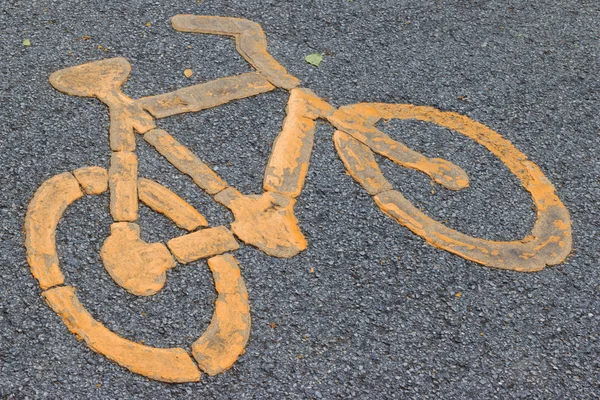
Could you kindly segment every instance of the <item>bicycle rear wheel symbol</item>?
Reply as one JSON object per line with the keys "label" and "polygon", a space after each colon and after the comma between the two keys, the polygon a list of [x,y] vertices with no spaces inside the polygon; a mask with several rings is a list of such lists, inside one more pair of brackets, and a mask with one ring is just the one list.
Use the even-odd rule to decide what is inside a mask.
{"label": "bicycle rear wheel symbol", "polygon": [[[538,167],[508,141],[488,127],[465,116],[428,107],[405,104],[364,103],[335,108],[307,89],[300,89],[298,79],[292,76],[267,53],[265,34],[257,23],[237,18],[179,15],[172,18],[173,27],[178,31],[227,35],[235,37],[237,50],[255,68],[253,72],[200,84],[168,93],[133,100],[121,92],[121,86],[130,73],[130,64],[123,58],[103,60],[60,70],[50,75],[50,82],[56,89],[71,95],[97,98],[109,107],[111,159],[110,171],[97,167],[85,167],[55,176],[42,183],[29,204],[25,224],[27,258],[33,275],[39,282],[44,298],[69,328],[92,349],[136,373],[165,382],[199,381],[201,371],[213,375],[230,368],[244,351],[250,332],[250,315],[246,287],[238,264],[230,252],[239,248],[237,238],[274,257],[292,257],[307,248],[307,244],[294,215],[295,198],[301,193],[308,169],[317,118],[327,121],[336,129],[333,138],[338,153],[350,175],[369,193],[382,211],[432,245],[487,266],[517,271],[536,271],[563,261],[572,248],[570,215],[555,193],[554,188]],[[129,341],[110,331],[88,313],[78,300],[73,287],[65,284],[55,245],[56,226],[68,206],[85,195],[99,195],[109,189],[110,193],[111,233],[102,246],[101,255],[105,268],[115,282],[130,293],[140,296],[152,296],[165,286],[168,269],[200,259],[208,259],[218,296],[210,326],[188,351],[182,348],[160,349]],[[449,190],[461,190],[469,186],[468,176],[461,168],[446,160],[427,157],[392,139],[374,126],[381,119],[416,119],[454,130],[484,146],[504,163],[532,196],[538,217],[530,235],[519,241],[497,242],[471,237],[444,226],[415,207],[385,179],[374,157],[375,152],[402,166],[419,170]],[[290,91],[286,117],[266,167],[262,195],[242,195],[167,132],[156,127],[155,120],[180,113],[194,112],[270,91],[278,87]],[[217,201],[231,210],[235,218],[231,226],[208,228],[205,218],[183,199],[159,183],[138,177],[134,135],[136,131],[165,158]],[[190,232],[165,243],[146,243],[140,239],[140,227],[136,224],[139,201],[170,219],[173,223]]]}

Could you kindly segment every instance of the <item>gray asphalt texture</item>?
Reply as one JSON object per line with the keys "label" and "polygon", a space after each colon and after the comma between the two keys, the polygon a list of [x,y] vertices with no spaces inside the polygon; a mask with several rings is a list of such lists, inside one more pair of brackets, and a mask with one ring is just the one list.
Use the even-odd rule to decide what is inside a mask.
{"label": "gray asphalt texture", "polygon": [[[596,0],[486,1],[389,0],[283,1],[67,1],[7,0],[0,4],[0,213],[0,397],[12,399],[230,398],[365,399],[404,398],[481,399],[485,398],[600,399],[600,163],[599,4]],[[136,98],[250,70],[228,38],[177,33],[170,28],[169,17],[179,13],[244,17],[260,23],[267,34],[270,53],[307,87],[337,106],[364,101],[427,105],[467,115],[501,133],[542,168],[572,215],[574,251],[565,263],[532,275],[489,269],[434,248],[381,213],[372,200],[346,173],[332,146],[330,125],[319,124],[310,171],[295,212],[310,245],[306,251],[289,260],[271,258],[249,246],[236,251],[248,289],[253,321],[248,350],[229,371],[193,384],[165,385],[128,372],[79,343],[40,297],[41,290],[26,265],[22,228],[26,207],[38,185],[53,175],[88,165],[109,166],[108,110],[98,101],[59,94],[47,81],[50,72],[106,57],[125,56],[134,69],[123,91]],[[67,210],[56,235],[64,273],[85,306],[98,319],[122,336],[156,346],[188,346],[208,327],[216,295],[204,261],[169,271],[166,289],[151,298],[136,298],[115,285],[102,266],[98,251],[109,230],[108,195],[84,198]],[[495,240],[518,239],[526,235],[536,218],[530,198],[503,164],[480,146],[457,133],[416,122],[391,122],[382,129],[424,154],[448,159],[465,169],[471,177],[471,188],[457,193],[432,185],[426,176],[378,158],[387,176],[403,194],[428,214],[465,233]],[[158,123],[216,169],[221,176],[245,193],[260,193],[264,166],[283,119],[287,92],[277,91],[202,112],[172,117]],[[232,217],[139,139],[140,175],[159,181],[188,199],[215,225],[231,223]],[[183,233],[162,217],[141,208],[143,239],[163,241]],[[305,63],[304,56],[317,52],[326,54],[319,69]],[[187,67],[196,72],[189,81],[182,74]],[[27,37],[32,47],[21,46]]]}

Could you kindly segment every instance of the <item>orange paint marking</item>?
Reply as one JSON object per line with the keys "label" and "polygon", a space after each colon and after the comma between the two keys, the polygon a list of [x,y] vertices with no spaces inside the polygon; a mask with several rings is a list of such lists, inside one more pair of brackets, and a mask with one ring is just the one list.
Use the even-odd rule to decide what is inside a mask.
{"label": "orange paint marking", "polygon": [[115,221],[135,221],[138,216],[137,172],[138,168],[137,156],[131,152],[113,152],[111,159],[111,167],[109,171],[109,183],[111,198],[110,207],[111,215]]}
{"label": "orange paint marking", "polygon": [[71,173],[64,173],[55,176],[44,182],[37,190],[27,209],[24,226],[25,234],[25,245],[27,252],[27,259],[33,275],[38,281],[42,290],[64,283],[64,277],[59,267],[59,262],[55,242],[55,231],[58,223],[68,205],[83,196],[77,180]]}
{"label": "orange paint marking", "polygon": [[294,100],[298,93],[293,89],[290,98],[290,104],[287,108],[287,115],[284,121],[282,130],[274,142],[272,152],[266,168],[263,187],[267,191],[274,191],[292,197],[297,197],[301,192],[308,169],[310,157],[312,151],[316,126],[315,121],[304,116],[302,112],[303,104]]}
{"label": "orange paint marking", "polygon": [[243,195],[233,188],[228,188],[215,196],[215,200],[231,210],[234,214],[235,220],[231,226],[234,234],[244,242],[255,246],[265,253],[272,256],[286,258],[292,257],[307,248],[307,242],[299,228],[293,209],[295,203],[294,199],[276,192],[266,192],[261,195]]}
{"label": "orange paint marking", "polygon": [[[295,199],[303,190],[313,146],[316,120],[327,121],[336,128],[333,138],[336,149],[349,174],[370,194],[383,212],[434,246],[486,266],[519,271],[536,271],[563,261],[572,249],[570,216],[551,184],[538,167],[508,141],[488,127],[465,116],[428,107],[405,104],[362,103],[336,108],[307,89],[298,88],[300,81],[291,75],[268,53],[266,37],[259,24],[238,18],[185,15],[176,15],[171,21],[174,29],[183,32],[218,34],[234,37],[237,50],[256,71],[198,84],[171,92],[133,100],[120,91],[131,71],[130,62],[120,57],[97,61],[56,71],[48,79],[56,89],[73,96],[95,97],[108,106],[110,115],[109,141],[112,154],[109,172],[99,167],[85,167],[52,177],[42,184],[29,204],[25,220],[25,245],[32,274],[38,281],[48,304],[61,317],[68,328],[91,348],[135,373],[166,382],[191,382],[200,380],[200,371],[185,349],[158,349],[121,338],[94,319],[79,302],[72,287],[65,286],[55,245],[56,227],[66,207],[86,194],[98,195],[110,188],[110,211],[115,222],[101,249],[101,257],[108,272],[117,284],[137,296],[153,295],[164,287],[168,270],[176,266],[174,257],[183,264],[211,256],[208,262],[218,295],[212,320],[206,332],[192,345],[191,352],[201,370],[213,376],[231,367],[243,352],[250,335],[250,313],[246,288],[237,261],[228,252],[240,247],[233,235],[274,257],[292,257],[309,246],[294,215]],[[396,191],[382,173],[375,158],[376,153],[402,166],[423,172],[447,189],[460,190],[469,187],[469,178],[463,169],[447,160],[426,157],[376,128],[375,124],[382,119],[418,120],[456,131],[484,146],[504,163],[531,195],[538,216],[529,236],[517,241],[489,241],[462,234],[427,216]],[[215,171],[165,131],[156,128],[154,119],[206,109],[270,91],[278,87],[290,91],[286,116],[265,170],[262,195],[243,195],[217,175]],[[184,200],[158,183],[138,177],[138,162],[135,153],[135,130],[166,159],[218,202],[231,210],[235,219],[231,226],[194,230],[208,225],[206,219]],[[147,243],[141,240],[139,227],[134,223],[138,216],[138,201],[163,214],[179,227],[192,232],[164,243]],[[191,79],[194,71],[186,70],[183,74]]]}
{"label": "orange paint marking", "polygon": [[74,288],[69,286],[61,286],[44,291],[43,295],[49,305],[63,320],[65,324],[80,340],[84,340],[91,349],[103,355],[135,373],[157,380],[168,382],[194,382],[200,380],[200,372],[186,351],[180,348],[161,349],[143,345],[123,338],[106,328],[89,314],[77,299]]}
{"label": "orange paint marking", "polygon": [[140,178],[138,181],[138,192],[139,198],[142,202],[153,210],[164,215],[181,228],[192,231],[200,227],[209,226],[204,216],[180,197],[165,187],[151,180]]}
{"label": "orange paint marking", "polygon": [[106,170],[100,167],[85,167],[74,170],[73,174],[87,195],[88,194],[96,195],[104,193],[108,188],[108,174]]}
{"label": "orange paint marking", "polygon": [[211,34],[227,35],[235,38],[237,51],[260,73],[274,85],[288,90],[298,86],[300,81],[288,73],[267,51],[266,37],[260,25],[248,20],[239,18],[208,16],[185,15],[181,14],[174,16],[171,20],[173,28],[178,31]]}
{"label": "orange paint marking", "polygon": [[190,263],[199,259],[221,254],[230,251],[238,249],[239,245],[229,230],[226,227],[220,226],[218,227],[204,229],[172,239],[167,244],[170,250],[179,262],[185,264]]}
{"label": "orange paint marking", "polygon": [[[444,112],[431,107],[402,104],[365,103],[340,108],[344,115],[335,113],[329,119],[336,127],[362,142],[373,151],[396,161],[388,150],[374,144],[374,137],[379,142],[385,142],[380,131],[373,127],[380,119],[412,119],[427,122],[456,131],[484,146],[502,161],[521,182],[523,186],[531,195],[537,211],[537,219],[530,235],[520,241],[498,242],[470,237],[446,227],[418,210],[396,191],[387,191],[375,196],[375,201],[383,211],[434,246],[454,253],[462,257],[488,266],[519,271],[539,271],[547,265],[554,265],[563,261],[571,250],[571,226],[569,213],[556,195],[554,188],[538,167],[508,141],[488,127],[467,117],[451,112]],[[466,187],[468,180],[462,173],[446,175],[447,171],[457,171],[451,163],[439,163],[437,170],[430,165],[422,170],[433,177],[437,174],[449,182],[454,182],[457,188]],[[350,171],[351,175],[356,176],[358,171]],[[428,162],[424,157],[419,163]],[[411,166],[410,158],[405,166]]]}
{"label": "orange paint marking", "polygon": [[106,270],[117,284],[132,294],[140,296],[149,296],[155,294],[164,287],[166,280],[166,271],[176,266],[175,261],[166,246],[161,243],[147,243],[140,239],[140,229],[137,224],[125,222],[118,222],[111,225],[111,234],[105,241],[101,249],[101,257]]}
{"label": "orange paint marking", "polygon": [[215,303],[215,312],[208,328],[205,332],[192,346],[192,353],[201,369],[209,375],[215,375],[229,369],[243,352],[249,338],[251,321],[249,309],[247,291],[239,269],[239,265],[231,255],[222,255],[208,259],[208,264],[212,272],[218,297]]}

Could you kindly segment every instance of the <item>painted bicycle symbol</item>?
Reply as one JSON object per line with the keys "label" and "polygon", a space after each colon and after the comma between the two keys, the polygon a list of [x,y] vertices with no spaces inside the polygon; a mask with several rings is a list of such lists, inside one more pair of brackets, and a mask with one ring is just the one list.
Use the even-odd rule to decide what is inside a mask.
{"label": "painted bicycle symbol", "polygon": [[[199,84],[167,93],[133,100],[120,89],[130,73],[130,65],[125,58],[107,59],[64,69],[50,75],[50,84],[60,91],[74,96],[95,97],[108,106],[110,115],[111,168],[87,167],[56,175],[45,181],[36,192],[28,207],[25,223],[27,258],[33,275],[38,280],[47,302],[74,334],[85,341],[89,347],[135,373],[166,382],[199,381],[202,371],[213,376],[231,367],[243,352],[249,337],[251,323],[247,292],[238,263],[230,253],[239,247],[236,238],[274,257],[292,257],[308,247],[294,215],[295,198],[301,193],[308,169],[317,118],[326,121],[336,129],[333,138],[336,149],[348,172],[372,197],[383,212],[434,246],[489,267],[520,271],[537,271],[562,262],[571,250],[571,224],[568,212],[555,193],[554,187],[537,166],[498,133],[468,117],[430,107],[407,104],[362,103],[335,108],[300,85],[267,51],[265,34],[258,24],[244,19],[208,16],[178,15],[172,18],[172,25],[177,31],[234,36],[237,50],[253,68],[252,72]],[[96,195],[110,190],[111,233],[102,246],[101,257],[105,268],[117,284],[134,295],[150,296],[164,288],[168,269],[200,259],[207,259],[218,295],[212,320],[206,331],[193,343],[190,352],[182,348],[155,348],[122,338],[94,319],[80,303],[72,286],[67,285],[61,272],[55,242],[55,229],[66,207],[85,195]],[[491,241],[472,237],[449,228],[426,215],[395,190],[381,172],[374,155],[379,154],[401,166],[421,171],[449,190],[468,188],[469,180],[464,170],[447,160],[427,157],[394,140],[374,126],[381,119],[419,120],[453,130],[481,144],[502,161],[531,195],[538,216],[530,235],[519,241]],[[266,166],[262,195],[245,195],[229,185],[208,166],[167,132],[156,127],[155,120],[181,113],[195,112],[270,91],[277,87],[289,91],[287,114]],[[159,183],[138,177],[135,149],[135,132],[203,190],[233,213],[234,220],[230,228],[223,226],[209,228],[204,217],[183,199]],[[140,229],[136,222],[138,215],[138,201],[163,214],[179,227],[190,232],[165,243],[146,243],[140,239]]]}

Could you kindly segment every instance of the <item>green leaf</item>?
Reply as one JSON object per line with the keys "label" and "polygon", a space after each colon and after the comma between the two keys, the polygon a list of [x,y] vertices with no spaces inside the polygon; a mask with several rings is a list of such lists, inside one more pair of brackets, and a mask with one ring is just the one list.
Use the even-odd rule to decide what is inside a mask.
{"label": "green leaf", "polygon": [[27,47],[30,46],[31,46],[31,44],[30,40],[26,38],[25,40],[24,38],[22,45]]}
{"label": "green leaf", "polygon": [[318,53],[314,53],[306,56],[305,59],[306,62],[317,67],[319,66],[323,59],[323,57],[322,55]]}

